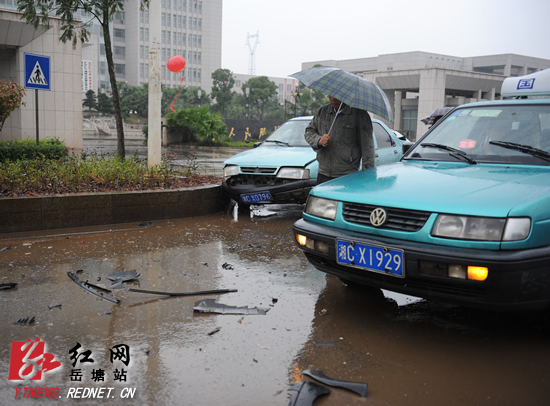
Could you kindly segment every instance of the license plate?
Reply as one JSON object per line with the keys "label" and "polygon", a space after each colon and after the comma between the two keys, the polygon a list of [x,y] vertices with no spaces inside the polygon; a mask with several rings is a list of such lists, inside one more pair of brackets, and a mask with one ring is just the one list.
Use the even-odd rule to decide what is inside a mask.
{"label": "license plate", "polygon": [[369,245],[342,240],[337,240],[337,263],[366,270],[398,277],[404,277],[404,254],[402,250],[388,248],[379,246]]}
{"label": "license plate", "polygon": [[241,194],[241,198],[244,203],[251,203],[249,204],[256,203],[269,202],[273,200],[270,192],[266,190],[266,192],[247,194]]}

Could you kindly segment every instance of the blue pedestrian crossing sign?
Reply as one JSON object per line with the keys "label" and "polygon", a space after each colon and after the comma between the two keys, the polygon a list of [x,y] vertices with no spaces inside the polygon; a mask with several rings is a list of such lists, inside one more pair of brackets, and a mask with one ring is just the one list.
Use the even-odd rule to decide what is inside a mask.
{"label": "blue pedestrian crossing sign", "polygon": [[24,54],[25,68],[25,88],[30,89],[51,90],[50,83],[51,85],[50,68],[50,57],[26,53]]}

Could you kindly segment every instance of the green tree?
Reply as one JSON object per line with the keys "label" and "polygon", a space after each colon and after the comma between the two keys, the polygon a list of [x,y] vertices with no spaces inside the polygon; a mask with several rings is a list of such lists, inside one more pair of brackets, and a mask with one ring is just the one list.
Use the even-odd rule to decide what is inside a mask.
{"label": "green tree", "polygon": [[113,112],[113,107],[112,98],[109,97],[106,93],[98,92],[97,101],[97,108],[98,112],[105,114],[112,114]]}
{"label": "green tree", "polygon": [[[116,13],[124,10],[124,0],[18,0],[18,10],[23,13],[24,18],[36,28],[41,24],[49,27],[49,15],[55,15],[61,19],[61,27],[62,33],[59,39],[64,43],[71,40],[74,48],[79,41],[84,42],[89,41],[90,30],[93,20],[97,21],[100,25],[103,33],[109,75],[117,130],[117,153],[121,159],[125,159],[125,153],[123,123],[120,99],[114,67],[110,25]],[[89,20],[82,23],[81,11],[93,17]],[[149,0],[141,0],[143,5],[148,6]]]}
{"label": "green tree", "polygon": [[83,107],[87,107],[89,109],[87,110],[96,109],[97,111],[97,101],[95,92],[91,89],[86,92],[85,96],[86,96],[83,100]]}
{"label": "green tree", "polygon": [[10,81],[6,82],[0,79],[0,131],[1,131],[6,120],[11,114],[14,110],[18,108],[22,105],[26,106],[26,102],[22,102],[22,98],[25,96],[26,92],[24,88],[10,79]]}
{"label": "green tree", "polygon": [[213,72],[211,76],[213,80],[212,92],[212,96],[216,101],[216,109],[221,113],[222,117],[226,117],[226,111],[234,96],[232,89],[235,84],[232,71],[228,69],[222,69],[220,68]]}
{"label": "green tree", "polygon": [[263,120],[265,116],[268,101],[276,98],[277,92],[277,85],[273,82],[269,80],[267,76],[261,76],[252,78],[242,85],[243,94],[246,94],[246,88],[250,88],[248,99],[248,103],[251,109],[255,111],[258,119]]}
{"label": "green tree", "polygon": [[132,111],[141,117],[147,117],[148,113],[148,83],[141,86],[130,86],[123,82],[118,82],[122,114],[124,118],[128,118]]}
{"label": "green tree", "polygon": [[167,114],[166,119],[166,127],[170,130],[181,134],[183,138],[183,142],[190,142],[199,141],[203,143],[210,144],[224,140],[227,136],[227,127],[220,114],[212,114],[208,112],[208,106],[199,108],[193,107],[183,109]]}

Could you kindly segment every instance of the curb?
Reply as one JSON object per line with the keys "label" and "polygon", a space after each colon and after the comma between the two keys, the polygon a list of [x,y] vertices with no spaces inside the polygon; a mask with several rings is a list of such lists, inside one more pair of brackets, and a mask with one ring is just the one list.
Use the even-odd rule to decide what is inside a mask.
{"label": "curb", "polygon": [[206,215],[223,211],[227,201],[222,194],[221,185],[207,185],[203,186],[180,189],[103,193],[92,193],[57,195],[30,197],[0,198],[0,234],[8,233],[115,224],[127,223],[139,221],[165,220]]}

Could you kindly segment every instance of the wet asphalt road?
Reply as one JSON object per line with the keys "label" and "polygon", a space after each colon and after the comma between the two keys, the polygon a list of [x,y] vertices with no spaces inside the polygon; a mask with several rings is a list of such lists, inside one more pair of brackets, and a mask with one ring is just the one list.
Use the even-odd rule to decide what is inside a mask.
{"label": "wet asphalt road", "polygon": [[[258,209],[251,217],[234,212],[189,219],[0,236],[0,256],[0,283],[18,282],[15,289],[0,290],[0,405],[39,405],[44,404],[175,405],[288,405],[291,384],[310,379],[301,375],[305,369],[321,370],[332,378],[369,383],[366,399],[334,387],[330,395],[317,399],[314,405],[548,405],[550,397],[550,337],[545,324],[536,316],[486,313],[394,294],[350,288],[312,268],[292,242],[291,225],[301,214],[301,205]],[[62,366],[44,374],[42,381],[9,381],[11,343],[37,338],[46,343],[45,353],[53,354]],[[112,283],[106,277],[115,271],[135,269],[141,276],[108,294],[121,301],[117,305],[87,293],[66,275],[77,270],[79,279],[107,287]],[[194,303],[209,297],[224,305],[269,309],[265,315],[212,314],[193,312]],[[237,289],[232,293],[183,297],[170,297],[132,292],[128,288],[173,292],[190,292],[217,289]],[[57,388],[57,399],[23,399],[26,388]],[[111,361],[111,350],[121,343],[130,347],[130,363],[126,367],[119,358]],[[106,387],[100,399],[75,399],[67,396],[86,393]],[[36,317],[31,325],[13,324],[28,317]],[[78,343],[82,345],[73,361],[69,352]],[[125,372],[126,381],[115,381],[115,373]],[[101,369],[105,372],[103,381],[96,380]],[[84,362],[84,350],[94,362]],[[78,368],[83,380],[73,380]]]}

